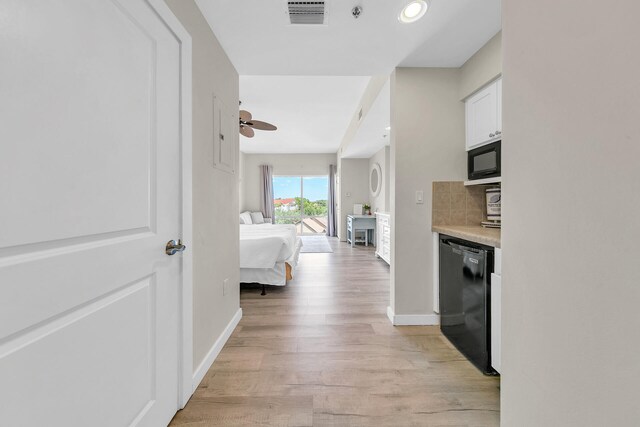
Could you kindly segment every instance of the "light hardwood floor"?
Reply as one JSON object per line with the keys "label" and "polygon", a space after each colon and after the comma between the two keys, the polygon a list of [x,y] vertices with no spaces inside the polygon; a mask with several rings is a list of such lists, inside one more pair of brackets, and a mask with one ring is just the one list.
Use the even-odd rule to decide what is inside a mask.
{"label": "light hardwood floor", "polygon": [[351,247],[332,238],[333,254],[303,253],[294,279],[284,288],[268,288],[266,297],[260,296],[260,288],[241,289],[242,320],[186,407],[175,416],[171,426],[499,426],[499,379],[484,376],[463,357],[440,333],[438,327],[392,327],[386,315],[389,296],[389,266],[375,258],[373,247]]}

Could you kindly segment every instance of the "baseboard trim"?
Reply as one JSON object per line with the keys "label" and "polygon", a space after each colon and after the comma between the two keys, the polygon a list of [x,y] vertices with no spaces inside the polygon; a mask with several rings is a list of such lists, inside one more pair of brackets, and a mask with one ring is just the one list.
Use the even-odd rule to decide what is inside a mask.
{"label": "baseboard trim", "polygon": [[396,324],[394,323],[395,319],[395,316],[392,308],[390,307],[392,306],[388,306],[387,309],[387,315],[392,324]]}
{"label": "baseboard trim", "polygon": [[438,314],[410,315],[395,315],[393,310],[389,305],[387,308],[387,315],[393,325],[398,326],[424,326],[439,325],[440,319]]}
{"label": "baseboard trim", "polygon": [[211,348],[204,359],[193,374],[192,388],[192,392],[194,392],[210,368],[241,319],[242,317],[242,308],[239,308],[238,310]]}

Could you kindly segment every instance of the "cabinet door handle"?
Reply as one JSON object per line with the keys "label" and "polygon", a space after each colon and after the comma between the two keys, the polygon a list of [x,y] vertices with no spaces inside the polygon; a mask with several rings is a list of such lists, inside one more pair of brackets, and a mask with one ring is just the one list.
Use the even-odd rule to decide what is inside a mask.
{"label": "cabinet door handle", "polygon": [[495,137],[495,134],[491,133],[489,135],[490,139],[491,138]]}
{"label": "cabinet door handle", "polygon": [[501,131],[496,131],[495,134],[496,136],[501,134]]}

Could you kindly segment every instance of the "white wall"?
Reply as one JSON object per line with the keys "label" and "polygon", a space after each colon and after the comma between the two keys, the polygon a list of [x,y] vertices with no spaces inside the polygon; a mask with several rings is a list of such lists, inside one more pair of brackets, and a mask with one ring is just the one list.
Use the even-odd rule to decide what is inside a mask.
{"label": "white wall", "polygon": [[[350,144],[352,144],[359,128],[370,111],[373,107],[377,98],[379,97],[381,92],[384,88],[388,80],[388,76],[384,75],[382,76],[372,76],[369,81],[363,93],[359,103],[351,118],[338,151],[339,158],[340,157],[345,154],[344,152]],[[362,117],[359,117],[360,109],[362,109]]]}
{"label": "white wall", "polygon": [[239,152],[239,164],[238,173],[239,195],[239,204],[238,208],[241,213],[244,202],[245,198],[244,191],[245,190],[244,185],[245,158],[246,155],[243,152]]}
{"label": "white wall", "polygon": [[342,242],[346,240],[346,215],[353,214],[353,204],[369,204],[369,198],[370,194],[368,177],[369,165],[369,159],[355,159],[341,158],[339,172],[340,190],[339,194],[340,202],[340,209],[338,229],[338,236]]}
{"label": "white wall", "polygon": [[[193,56],[193,237],[194,287],[193,291],[194,311],[193,315],[194,341],[194,370],[198,367],[239,308],[239,292],[237,288],[223,296],[222,286],[223,280],[228,278],[230,283],[239,284],[238,195],[238,176],[213,169],[213,104],[212,97],[214,93],[228,106],[238,105],[239,78],[237,73],[193,0],[167,0],[167,4],[192,36]],[[237,126],[237,111],[233,119],[233,126]]]}
{"label": "white wall", "polygon": [[336,154],[255,154],[243,153],[243,164],[242,190],[243,198],[240,211],[260,211],[260,165],[269,164],[273,166],[273,175],[329,175],[329,166],[332,164],[336,165],[337,161]]}
{"label": "white wall", "polygon": [[[432,249],[431,216],[432,182],[438,180],[464,180],[466,168],[466,154],[464,148],[464,104],[458,100],[460,69],[412,68],[397,68],[392,76],[391,107],[391,161],[392,165],[390,205],[392,221],[391,307],[396,315],[433,314],[432,291]],[[418,189],[424,192],[424,204],[415,204],[415,193]]]}
{"label": "white wall", "polygon": [[471,57],[469,58],[461,68],[459,98],[462,100],[466,98],[488,83],[496,79],[502,72],[502,32],[499,32]]}
{"label": "white wall", "polygon": [[390,205],[389,201],[390,193],[389,189],[390,183],[390,146],[386,146],[369,158],[369,168],[367,180],[369,180],[370,173],[375,163],[379,164],[382,171],[381,184],[382,186],[380,192],[375,198],[370,190],[369,196],[372,212],[388,212]]}
{"label": "white wall", "polygon": [[593,0],[560,2],[545,0],[534,2],[507,1],[503,3],[504,74],[503,155],[503,283],[502,426],[640,426],[640,406],[637,401],[640,381],[640,268],[640,175],[640,54],[639,2],[626,0],[604,5]]}

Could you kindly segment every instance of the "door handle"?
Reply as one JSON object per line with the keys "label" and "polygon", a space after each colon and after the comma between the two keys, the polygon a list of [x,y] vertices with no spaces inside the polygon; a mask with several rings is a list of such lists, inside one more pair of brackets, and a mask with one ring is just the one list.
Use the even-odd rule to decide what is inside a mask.
{"label": "door handle", "polygon": [[165,251],[167,255],[173,255],[178,252],[183,252],[186,248],[186,246],[182,243],[181,239],[176,240],[172,240],[168,241],[166,247]]}

